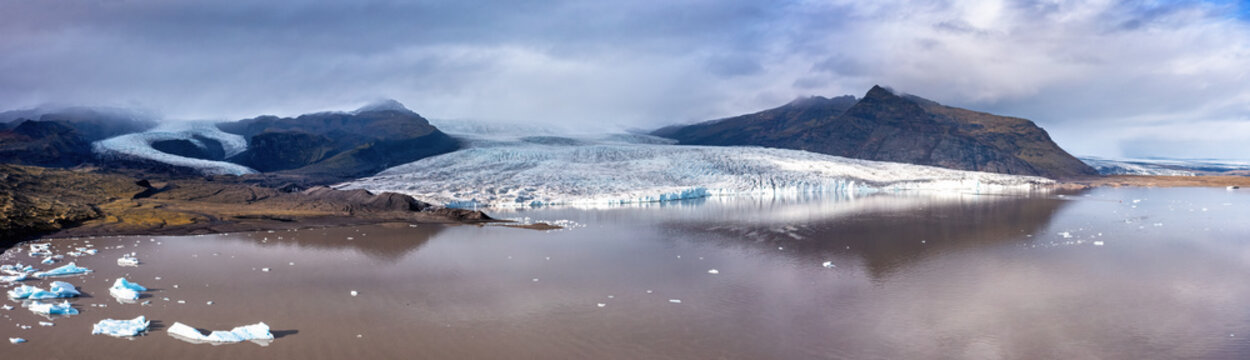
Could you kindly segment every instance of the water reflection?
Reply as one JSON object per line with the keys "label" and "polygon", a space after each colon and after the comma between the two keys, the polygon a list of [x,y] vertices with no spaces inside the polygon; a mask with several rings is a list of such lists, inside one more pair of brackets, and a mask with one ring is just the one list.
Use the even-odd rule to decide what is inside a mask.
{"label": "water reflection", "polygon": [[374,260],[386,263],[394,263],[424,246],[433,238],[446,229],[448,225],[393,223],[367,227],[340,227],[290,230],[285,231],[241,233],[221,238],[233,241],[255,242],[257,246],[264,248],[285,247],[293,247],[321,251],[330,251],[351,250],[366,256]]}
{"label": "water reflection", "polygon": [[772,250],[808,262],[817,263],[850,255],[862,259],[864,267],[873,278],[880,279],[911,262],[927,257],[971,247],[1019,243],[1045,227],[1055,215],[1072,202],[1054,197],[1044,197],[912,194],[907,196],[876,196],[854,199],[799,201],[764,201],[745,199],[724,204],[723,214],[762,214],[758,216],[721,221],[722,216],[702,219],[681,218],[660,222],[675,238],[701,239],[732,247],[752,247],[762,251]]}

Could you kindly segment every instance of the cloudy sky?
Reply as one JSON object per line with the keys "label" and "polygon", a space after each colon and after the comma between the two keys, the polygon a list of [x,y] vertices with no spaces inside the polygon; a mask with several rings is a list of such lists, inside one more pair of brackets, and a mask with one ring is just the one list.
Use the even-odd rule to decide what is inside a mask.
{"label": "cloudy sky", "polygon": [[0,109],[22,109],[51,103],[146,108],[172,120],[235,119],[264,114],[291,115],[313,111],[350,109],[376,99],[395,98],[428,118],[524,122],[612,129],[644,128],[730,116],[775,107],[803,95],[861,95],[875,83],[956,106],[1033,119],[1072,153],[1094,155],[1250,158],[1250,4],[1233,0],[1120,1],[1080,0],[959,1],[919,0],[742,1],[736,0],[527,1],[330,1],[0,0]]}

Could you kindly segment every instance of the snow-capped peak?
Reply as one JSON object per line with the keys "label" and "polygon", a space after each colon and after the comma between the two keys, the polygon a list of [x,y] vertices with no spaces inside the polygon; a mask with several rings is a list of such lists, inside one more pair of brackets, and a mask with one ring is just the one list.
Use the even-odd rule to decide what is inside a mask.
{"label": "snow-capped peak", "polygon": [[381,111],[389,111],[412,112],[412,111],[396,100],[392,99],[384,99],[362,106],[353,112],[357,114],[366,112]]}

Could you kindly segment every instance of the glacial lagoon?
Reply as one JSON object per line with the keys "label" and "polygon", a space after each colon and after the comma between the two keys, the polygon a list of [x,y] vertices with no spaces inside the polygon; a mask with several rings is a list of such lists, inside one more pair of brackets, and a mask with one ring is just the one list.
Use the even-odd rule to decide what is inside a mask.
{"label": "glacial lagoon", "polygon": [[[789,198],[729,197],[593,209],[547,208],[495,213],[498,217],[559,222],[568,228],[549,232],[493,226],[444,226],[403,224],[172,237],[135,236],[45,240],[58,255],[89,244],[99,252],[46,265],[17,247],[6,251],[0,264],[24,263],[45,270],[73,261],[92,273],[22,283],[46,288],[53,280],[72,283],[84,295],[69,299],[79,315],[44,317],[30,312],[20,301],[4,300],[13,310],[0,310],[0,338],[26,338],[25,344],[2,344],[4,358],[168,358],[191,359],[426,358],[742,359],[787,358],[866,359],[947,358],[1247,358],[1250,350],[1250,192],[1219,189],[1100,188],[1085,192],[994,195],[913,193],[846,198]],[[215,331],[259,322],[269,325],[274,341],[217,345],[188,343],[165,332],[176,322]],[[92,325],[103,319],[131,319],[141,315],[152,322],[146,335],[128,339],[91,334]],[[148,288],[136,302],[115,300],[108,290],[119,276]],[[141,264],[121,267],[116,260],[132,251]]]}

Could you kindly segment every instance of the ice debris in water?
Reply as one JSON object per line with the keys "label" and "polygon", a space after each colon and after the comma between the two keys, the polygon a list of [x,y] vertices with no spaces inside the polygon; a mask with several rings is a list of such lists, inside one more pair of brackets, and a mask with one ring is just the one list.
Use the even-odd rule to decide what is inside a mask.
{"label": "ice debris in water", "polygon": [[109,289],[110,295],[116,298],[124,300],[137,300],[140,296],[139,292],[148,290],[146,288],[138,284],[129,281],[124,278],[117,278],[113,286]]}
{"label": "ice debris in water", "polygon": [[10,305],[6,305],[8,304],[1,306],[0,305],[0,309],[6,310],[7,311],[15,309]]}
{"label": "ice debris in water", "polygon": [[823,267],[828,268],[834,268],[837,266],[831,261],[825,261],[822,265]]}
{"label": "ice debris in water", "polygon": [[151,323],[143,316],[139,316],[130,320],[104,319],[93,325],[92,334],[102,334],[117,337],[133,337],[147,330]]}
{"label": "ice debris in water", "polygon": [[1095,246],[1103,246],[1104,244],[1104,242],[1102,241],[1094,241],[1093,244]]}
{"label": "ice debris in water", "polygon": [[170,335],[188,342],[199,343],[236,343],[244,341],[256,341],[273,340],[274,337],[270,330],[269,326],[262,322],[255,324],[236,327],[229,331],[213,331],[209,334],[205,335],[198,330],[192,327],[178,322],[176,322],[165,331]]}
{"label": "ice debris in water", "polygon": [[682,300],[678,299],[670,299],[669,302],[675,304],[681,304],[682,302]]}
{"label": "ice debris in water", "polygon": [[36,272],[32,275],[39,278],[46,277],[79,275],[91,272],[92,270],[82,267],[77,266],[75,262],[72,262],[63,266],[46,271]]}
{"label": "ice debris in water", "polygon": [[18,344],[26,342],[27,340],[20,338],[15,337],[13,338],[9,338],[10,343],[13,344]]}
{"label": "ice debris in water", "polygon": [[64,301],[60,303],[46,303],[35,301],[28,306],[29,310],[37,314],[44,315],[78,315],[78,310],[72,307],[68,301]]}
{"label": "ice debris in water", "polygon": [[354,290],[351,290],[350,293],[350,295],[354,297],[358,295],[358,291]]}
{"label": "ice debris in water", "polygon": [[39,243],[35,244],[30,244],[29,247],[30,251],[29,251],[28,255],[32,257],[48,256],[52,255],[50,248],[51,244],[49,243]]}
{"label": "ice debris in water", "polygon": [[130,254],[127,254],[117,260],[117,264],[120,266],[128,266],[132,267],[140,265],[139,259]]}
{"label": "ice debris in water", "polygon": [[53,322],[41,321],[39,323],[40,326],[49,327],[56,325]]}
{"label": "ice debris in water", "polygon": [[41,262],[42,264],[49,265],[55,263],[56,261],[57,260],[50,256],[49,257],[45,257]]}
{"label": "ice debris in water", "polygon": [[716,269],[711,269],[707,271],[709,275],[710,274],[719,274],[719,271]]}
{"label": "ice debris in water", "polygon": [[49,290],[44,290],[38,287],[22,285],[8,291],[7,294],[10,299],[18,300],[27,299],[35,300],[46,299],[75,297],[81,295],[72,284],[61,281],[55,281],[50,284]]}

